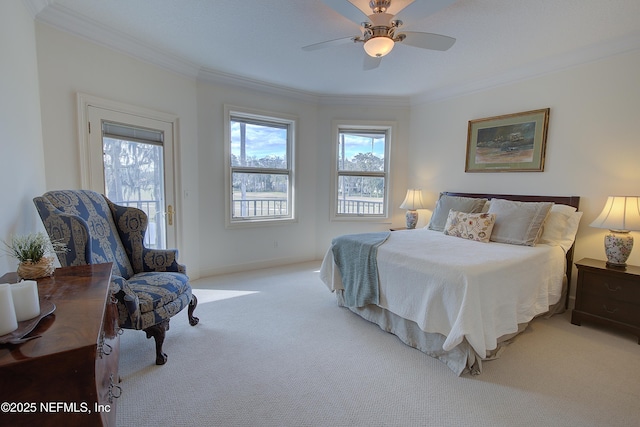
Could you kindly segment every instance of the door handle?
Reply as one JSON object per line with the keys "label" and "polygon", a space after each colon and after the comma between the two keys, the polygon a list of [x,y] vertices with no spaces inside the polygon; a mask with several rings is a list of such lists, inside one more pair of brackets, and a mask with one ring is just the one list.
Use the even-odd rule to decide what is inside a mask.
{"label": "door handle", "polygon": [[167,207],[168,225],[172,226],[173,224],[173,217],[174,211],[172,205],[170,205]]}

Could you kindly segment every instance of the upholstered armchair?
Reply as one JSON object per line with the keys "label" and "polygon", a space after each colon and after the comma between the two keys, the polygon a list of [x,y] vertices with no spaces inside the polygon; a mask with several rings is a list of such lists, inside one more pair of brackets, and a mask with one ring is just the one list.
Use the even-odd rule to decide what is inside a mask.
{"label": "upholstered armchair", "polygon": [[63,190],[47,192],[43,196],[34,198],[34,202],[50,238],[66,243],[68,252],[57,254],[62,267],[89,264],[112,262],[112,277],[111,290],[117,301],[120,328],[144,330],[148,338],[154,337],[156,349],[156,364],[161,365],[168,359],[162,348],[170,318],[188,306],[189,323],[194,327],[199,321],[193,314],[197,301],[190,286],[185,267],[177,262],[177,250],[160,250],[145,248],[144,237],[148,223],[147,215],[139,209],[116,205],[99,193],[86,190]]}

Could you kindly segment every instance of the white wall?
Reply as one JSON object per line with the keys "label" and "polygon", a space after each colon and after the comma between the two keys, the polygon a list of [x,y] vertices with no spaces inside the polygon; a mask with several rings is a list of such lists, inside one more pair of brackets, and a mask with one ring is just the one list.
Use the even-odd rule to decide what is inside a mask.
{"label": "white wall", "polygon": [[[200,250],[203,255],[201,263],[203,275],[214,274],[321,258],[335,236],[345,233],[389,228],[391,220],[381,223],[334,222],[330,220],[331,176],[335,163],[332,157],[332,120],[396,121],[399,130],[393,139],[392,169],[396,171],[390,192],[395,214],[405,215],[397,209],[406,193],[405,173],[408,138],[409,107],[371,107],[319,104],[314,100],[301,100],[294,97],[267,94],[256,90],[203,82],[198,83],[199,162],[200,200],[201,215]],[[296,155],[296,173],[297,223],[277,226],[258,226],[246,228],[225,228],[224,149],[224,104],[297,116]]]}
{"label": "white wall", "polygon": [[[0,240],[7,240],[14,234],[20,235],[43,229],[31,198],[43,193],[45,188],[45,165],[42,144],[42,132],[40,120],[40,104],[36,55],[36,44],[33,19],[22,3],[17,1],[2,1],[0,5],[0,55],[2,62],[0,69],[0,159]],[[6,272],[16,270],[17,261],[0,251],[0,276]]]}
{"label": "white wall", "polygon": [[[398,209],[406,192],[405,170],[408,139],[409,107],[326,105],[293,97],[273,95],[250,89],[201,81],[198,85],[198,109],[200,205],[201,210],[200,243],[202,274],[207,275],[316,259],[321,258],[335,236],[346,233],[387,229],[392,221],[373,223],[336,222],[330,220],[331,176],[335,162],[332,156],[332,120],[396,121],[399,131],[393,138],[392,169],[396,172],[392,181],[391,202],[397,222],[404,222],[404,213]],[[297,223],[278,226],[258,226],[246,228],[225,228],[224,177],[224,104],[298,116],[298,125],[296,143],[296,173]]]}
{"label": "white wall", "polygon": [[[312,103],[264,93],[259,91],[201,81],[198,85],[198,96],[199,170],[201,222],[199,228],[199,250],[201,255],[202,275],[208,275],[271,266],[314,259],[315,229],[317,202],[315,188],[316,165],[315,158],[317,107]],[[279,113],[297,117],[295,156],[295,169],[297,221],[280,225],[225,228],[225,174],[224,105],[262,110],[266,112]]]}
{"label": "white wall", "polygon": [[[446,190],[459,191],[521,194],[571,195],[581,196],[581,209],[584,213],[576,243],[575,260],[585,257],[604,259],[603,239],[606,231],[589,227],[604,205],[607,195],[640,195],[640,137],[638,131],[638,114],[640,110],[640,51],[616,56],[529,80],[469,95],[413,107],[411,111],[411,138],[408,176],[409,184],[423,186],[428,205],[433,208],[438,192]],[[468,120],[542,108],[551,108],[544,172],[514,173],[464,173]],[[632,252],[629,263],[640,266],[640,245]]]}
{"label": "white wall", "polygon": [[[403,226],[405,222],[405,211],[399,209],[407,191],[407,163],[409,139],[409,124],[410,110],[408,106],[400,106],[378,105],[371,103],[365,106],[341,105],[323,105],[319,108],[316,149],[317,179],[317,215],[316,232],[317,236],[316,253],[316,258],[321,259],[330,246],[332,238],[342,234],[347,234],[372,231],[388,230],[390,226]],[[332,179],[332,174],[335,170],[336,160],[333,156],[333,131],[332,124],[334,120],[390,121],[396,123],[396,132],[392,135],[390,159],[391,180],[389,190],[389,199],[390,218],[384,221],[376,222],[340,221],[332,221],[330,207],[331,199],[334,195],[331,187]]]}
{"label": "white wall", "polygon": [[[338,119],[380,120],[398,122],[398,131],[393,140],[392,168],[395,172],[391,192],[394,215],[404,215],[397,209],[406,191],[405,170],[408,139],[409,107],[354,107],[342,105],[320,105],[314,96],[291,96],[211,82],[205,76],[197,81],[186,78],[62,32],[42,23],[36,23],[38,48],[45,155],[48,168],[46,179],[48,189],[77,188],[81,185],[76,96],[79,92],[177,115],[180,119],[179,144],[180,154],[179,195],[182,199],[182,233],[180,261],[186,264],[192,278],[209,275],[315,259],[322,256],[333,237],[345,232],[389,227],[390,222],[374,224],[337,223],[329,221],[330,183],[334,162],[331,158],[332,149],[331,120]],[[224,149],[224,104],[297,116],[296,173],[297,222],[274,226],[259,226],[243,228],[225,228]]]}
{"label": "white wall", "polygon": [[47,167],[46,182],[47,190],[62,189],[76,189],[81,187],[77,103],[76,95],[80,92],[132,105],[175,115],[179,117],[177,145],[179,150],[177,177],[176,211],[180,234],[179,241],[180,256],[179,261],[187,265],[189,275],[199,277],[201,253],[199,249],[199,184],[197,171],[198,153],[196,81],[91,43],[55,29],[45,24],[36,22],[36,33],[40,79],[44,149]]}

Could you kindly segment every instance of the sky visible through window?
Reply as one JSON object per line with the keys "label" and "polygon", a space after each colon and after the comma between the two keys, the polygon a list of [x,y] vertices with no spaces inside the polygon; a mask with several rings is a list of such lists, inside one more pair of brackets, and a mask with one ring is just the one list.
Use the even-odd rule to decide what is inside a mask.
{"label": "sky visible through window", "polygon": [[[370,153],[381,159],[384,159],[385,147],[385,136],[378,134],[372,134],[369,136],[362,136],[352,133],[345,132],[340,134],[345,136],[345,148],[344,156],[349,160],[352,160],[354,156],[360,153]],[[338,148],[342,149],[341,144]]]}
{"label": "sky visible through window", "polygon": [[[287,128],[282,128],[274,127],[250,124],[246,124],[246,156],[260,159],[271,156],[276,157],[285,158],[287,150]],[[240,156],[241,148],[240,123],[232,120],[231,125],[231,150],[233,155]]]}
{"label": "sky visible through window", "polygon": [[[286,129],[265,126],[253,125],[246,125],[247,156],[259,159],[271,156],[284,158],[286,155]],[[384,158],[384,136],[382,135],[374,139],[372,145],[372,138],[349,134],[345,134],[346,139],[345,150],[345,155],[347,159],[351,159],[356,155],[360,153],[371,153],[380,158]],[[240,122],[231,121],[231,146],[232,154],[240,157]]]}

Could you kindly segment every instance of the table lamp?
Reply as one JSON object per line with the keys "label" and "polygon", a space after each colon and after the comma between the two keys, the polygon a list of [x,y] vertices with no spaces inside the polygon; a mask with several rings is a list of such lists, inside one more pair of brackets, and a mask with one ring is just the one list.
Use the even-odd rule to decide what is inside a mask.
{"label": "table lamp", "polygon": [[422,198],[422,189],[409,189],[403,202],[400,206],[401,209],[407,209],[406,216],[406,229],[414,229],[416,226],[418,218],[418,214],[417,209],[421,209],[424,208]]}
{"label": "table lamp", "polygon": [[629,232],[640,230],[640,197],[618,196],[609,196],[605,205],[601,213],[590,225],[592,227],[609,229],[611,233],[606,235],[604,241],[608,267],[619,268],[623,269],[626,268],[626,262],[631,252],[633,245],[633,238]]}

